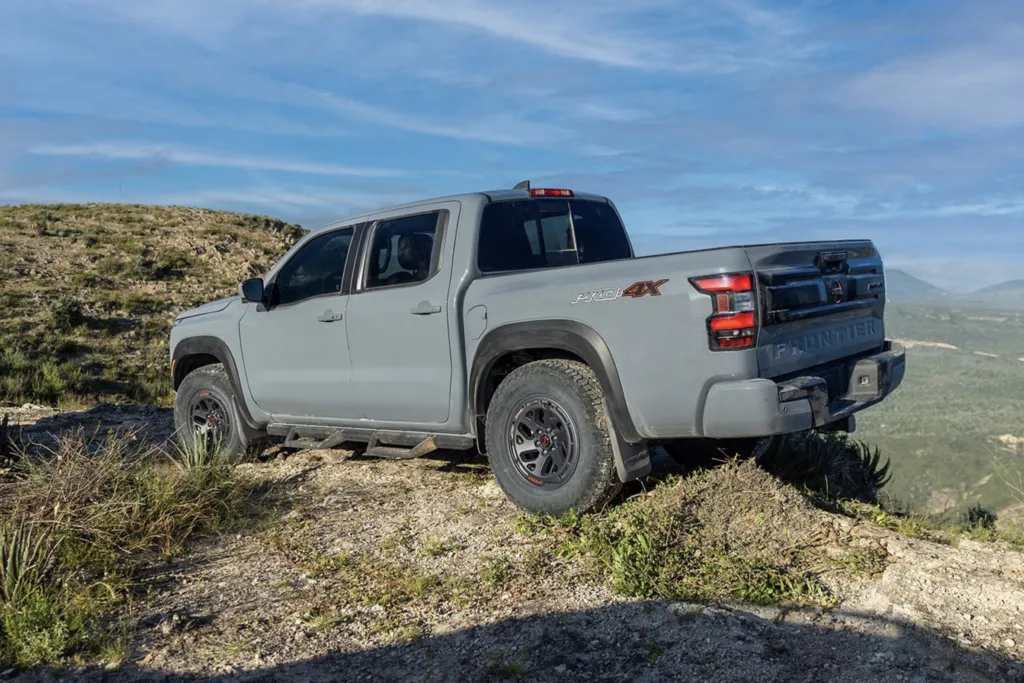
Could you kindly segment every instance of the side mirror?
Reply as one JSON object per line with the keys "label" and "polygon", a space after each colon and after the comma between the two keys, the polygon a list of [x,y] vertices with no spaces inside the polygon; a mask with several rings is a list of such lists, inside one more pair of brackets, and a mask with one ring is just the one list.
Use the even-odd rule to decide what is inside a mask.
{"label": "side mirror", "polygon": [[262,278],[252,278],[242,282],[239,287],[240,294],[244,302],[251,302],[262,303],[264,296],[264,284]]}

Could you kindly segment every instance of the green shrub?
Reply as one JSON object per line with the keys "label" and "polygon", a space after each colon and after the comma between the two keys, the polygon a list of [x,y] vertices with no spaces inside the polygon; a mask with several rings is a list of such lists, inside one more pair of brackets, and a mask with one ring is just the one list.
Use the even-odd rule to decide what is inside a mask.
{"label": "green shrub", "polygon": [[967,530],[990,530],[995,529],[997,518],[995,514],[980,504],[975,504],[966,510],[961,516],[961,523]]}
{"label": "green shrub", "polygon": [[50,304],[50,312],[55,328],[62,332],[67,332],[80,325],[84,320],[83,307],[81,302],[71,296],[63,295]]}

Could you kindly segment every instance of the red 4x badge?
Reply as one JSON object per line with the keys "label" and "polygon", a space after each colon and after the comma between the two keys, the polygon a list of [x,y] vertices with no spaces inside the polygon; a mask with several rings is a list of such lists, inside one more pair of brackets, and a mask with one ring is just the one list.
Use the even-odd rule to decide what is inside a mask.
{"label": "red 4x badge", "polygon": [[638,281],[621,292],[623,297],[639,298],[645,295],[657,296],[661,295],[659,288],[666,283],[669,279],[663,279],[655,281]]}

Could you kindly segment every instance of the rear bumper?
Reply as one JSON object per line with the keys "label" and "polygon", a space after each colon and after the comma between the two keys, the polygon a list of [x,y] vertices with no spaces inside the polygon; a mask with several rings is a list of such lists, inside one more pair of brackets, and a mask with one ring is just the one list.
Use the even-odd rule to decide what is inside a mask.
{"label": "rear bumper", "polygon": [[710,388],[705,402],[703,414],[703,435],[712,438],[758,437],[806,430],[837,423],[868,407],[881,401],[902,383],[905,372],[905,348],[897,342],[887,341],[882,352],[825,368],[816,373],[782,380],[758,379],[717,383]]}

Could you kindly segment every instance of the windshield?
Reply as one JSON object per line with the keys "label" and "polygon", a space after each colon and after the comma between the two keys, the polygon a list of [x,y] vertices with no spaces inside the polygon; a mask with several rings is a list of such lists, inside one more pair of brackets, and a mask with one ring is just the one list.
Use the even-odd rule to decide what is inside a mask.
{"label": "windshield", "polygon": [[493,202],[485,207],[481,221],[478,251],[478,266],[482,272],[511,271],[590,263],[630,258],[632,254],[624,227],[611,205],[605,202],[577,199],[540,198]]}

